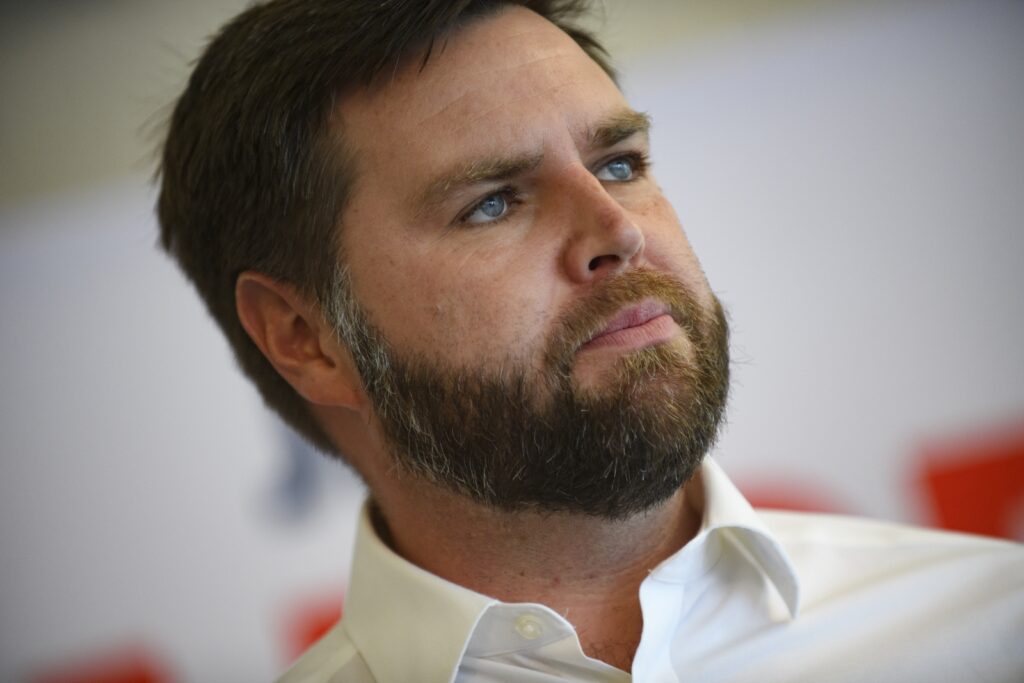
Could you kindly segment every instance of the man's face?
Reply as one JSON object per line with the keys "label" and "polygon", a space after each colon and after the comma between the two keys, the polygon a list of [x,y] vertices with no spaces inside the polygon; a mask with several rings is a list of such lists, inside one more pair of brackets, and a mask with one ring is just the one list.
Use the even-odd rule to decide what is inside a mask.
{"label": "man's face", "polygon": [[[724,320],[673,211],[645,166],[648,143],[645,118],[632,111],[613,82],[566,34],[530,11],[512,7],[464,27],[434,52],[423,70],[416,59],[374,89],[347,95],[339,109],[342,130],[355,159],[356,183],[343,220],[343,249],[354,306],[347,322],[360,328],[349,345],[384,347],[375,363],[355,354],[397,461],[459,491],[511,509],[529,504],[615,515],[652,503],[619,493],[632,480],[660,479],[662,499],[693,471],[713,438],[728,384]],[[588,504],[578,503],[584,496],[573,488],[593,490]],[[604,480],[615,491],[594,490]]]}

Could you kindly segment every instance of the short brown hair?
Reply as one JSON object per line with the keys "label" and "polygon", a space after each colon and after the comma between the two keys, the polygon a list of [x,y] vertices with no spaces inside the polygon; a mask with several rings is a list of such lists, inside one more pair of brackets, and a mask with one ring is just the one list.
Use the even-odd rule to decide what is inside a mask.
{"label": "short brown hair", "polygon": [[338,265],[340,219],[352,184],[351,165],[332,115],[335,101],[351,88],[366,87],[420,53],[425,63],[435,46],[460,25],[510,4],[529,8],[564,30],[608,73],[614,75],[596,38],[569,23],[587,10],[588,0],[271,0],[248,9],[220,29],[199,60],[171,116],[160,165],[160,192],[157,209],[163,247],[177,259],[229,340],[240,365],[258,387],[266,403],[319,449],[337,452],[304,401],[274,369],[245,332],[237,316],[234,291],[241,272],[252,269],[292,285],[323,307],[331,296]]}

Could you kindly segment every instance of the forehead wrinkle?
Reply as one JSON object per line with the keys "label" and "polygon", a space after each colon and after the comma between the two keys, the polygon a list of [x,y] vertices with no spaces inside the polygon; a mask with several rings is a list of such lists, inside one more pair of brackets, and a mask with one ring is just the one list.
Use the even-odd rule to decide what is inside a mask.
{"label": "forehead wrinkle", "polygon": [[[543,63],[560,57],[563,50],[558,53],[537,57],[512,64],[482,68],[462,78],[479,81],[480,77],[489,76],[496,79],[508,72],[525,67]],[[477,94],[478,86],[465,90],[438,108],[425,115],[416,122],[417,127],[421,126],[434,119],[445,114],[453,108],[458,106],[468,98]],[[562,84],[548,84],[547,91],[559,89]]]}

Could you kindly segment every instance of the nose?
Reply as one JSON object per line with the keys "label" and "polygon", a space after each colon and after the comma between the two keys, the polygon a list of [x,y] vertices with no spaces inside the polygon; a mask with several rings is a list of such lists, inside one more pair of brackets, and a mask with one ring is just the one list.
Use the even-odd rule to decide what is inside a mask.
{"label": "nose", "polygon": [[574,187],[566,189],[573,197],[571,204],[572,214],[569,218],[572,228],[564,253],[564,268],[570,280],[578,284],[586,284],[615,274],[625,269],[643,253],[645,242],[643,232],[634,224],[629,215],[598,179],[587,173],[586,177],[577,180]]}

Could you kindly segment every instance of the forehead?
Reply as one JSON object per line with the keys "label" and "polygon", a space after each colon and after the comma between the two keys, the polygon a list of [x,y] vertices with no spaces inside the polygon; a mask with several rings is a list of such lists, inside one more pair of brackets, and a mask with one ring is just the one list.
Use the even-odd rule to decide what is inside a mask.
{"label": "forehead", "polygon": [[412,58],[393,76],[371,89],[354,92],[343,98],[338,110],[346,147],[355,154],[359,176],[386,171],[392,180],[410,179],[441,164],[464,159],[468,155],[502,153],[548,144],[558,134],[582,135],[589,124],[626,104],[610,77],[564,32],[538,15],[521,7],[508,7],[459,29],[445,41],[438,41],[425,67],[421,58]]}

